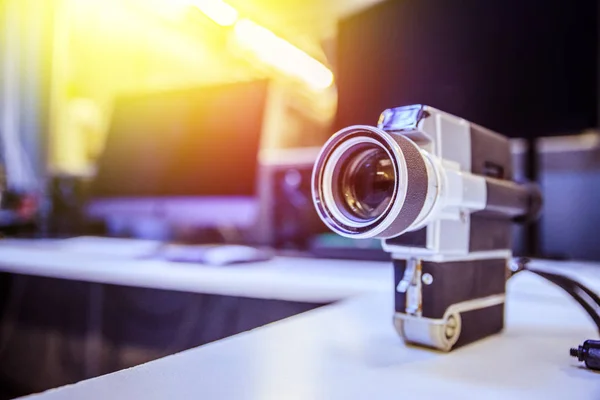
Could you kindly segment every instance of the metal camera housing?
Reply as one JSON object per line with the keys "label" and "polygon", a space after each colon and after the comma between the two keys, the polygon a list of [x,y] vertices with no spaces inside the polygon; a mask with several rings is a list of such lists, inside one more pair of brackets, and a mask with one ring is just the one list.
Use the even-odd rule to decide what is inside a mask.
{"label": "metal camera housing", "polygon": [[408,342],[447,351],[503,330],[505,289],[511,250],[512,222],[537,216],[541,203],[539,192],[532,186],[512,182],[512,160],[508,138],[463,119],[424,105],[414,105],[384,110],[377,126],[354,126],[343,129],[332,136],[322,149],[314,168],[312,186],[314,203],[320,217],[329,228],[341,235],[352,238],[379,238],[383,240],[383,248],[392,255],[396,283],[394,324],[399,334]]}

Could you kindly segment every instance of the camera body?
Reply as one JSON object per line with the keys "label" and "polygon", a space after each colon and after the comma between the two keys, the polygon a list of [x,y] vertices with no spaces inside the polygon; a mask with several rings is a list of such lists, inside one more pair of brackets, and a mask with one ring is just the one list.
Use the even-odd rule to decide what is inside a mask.
{"label": "camera body", "polygon": [[504,323],[505,284],[510,272],[512,222],[534,217],[540,209],[541,197],[535,187],[512,182],[512,163],[509,139],[463,119],[424,105],[414,105],[386,110],[382,113],[377,127],[357,126],[346,128],[335,134],[323,148],[313,172],[313,197],[318,214],[332,230],[344,236],[358,238],[377,237],[383,239],[383,248],[392,255],[395,279],[395,305],[394,324],[398,333],[407,342],[446,351],[501,331]]}

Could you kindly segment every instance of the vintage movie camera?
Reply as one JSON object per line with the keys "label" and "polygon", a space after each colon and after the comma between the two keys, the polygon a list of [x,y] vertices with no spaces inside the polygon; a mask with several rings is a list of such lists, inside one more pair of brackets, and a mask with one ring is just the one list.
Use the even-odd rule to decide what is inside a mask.
{"label": "vintage movie camera", "polygon": [[395,307],[394,324],[397,331],[406,342],[446,351],[501,331],[504,324],[505,286],[510,273],[512,222],[535,218],[541,207],[541,194],[534,185],[513,183],[510,144],[507,138],[463,119],[424,105],[412,105],[385,110],[382,114],[377,127],[353,126],[341,130],[331,137],[322,149],[314,168],[312,186],[314,202],[319,215],[329,228],[341,235],[352,238],[382,238],[384,250],[392,254],[395,273]]}

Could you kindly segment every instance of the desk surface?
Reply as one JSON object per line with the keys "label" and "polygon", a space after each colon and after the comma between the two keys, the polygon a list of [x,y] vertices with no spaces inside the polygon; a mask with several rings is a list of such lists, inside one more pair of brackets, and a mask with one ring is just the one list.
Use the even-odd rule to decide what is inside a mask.
{"label": "desk surface", "polygon": [[597,334],[588,318],[576,303],[550,284],[529,273],[522,273],[508,283],[506,332],[446,354],[405,346],[396,335],[391,324],[392,302],[391,293],[365,295],[328,306],[248,332],[133,368],[32,396],[30,400],[97,399],[327,399],[469,398],[502,399],[530,398],[561,399],[600,399],[600,375],[583,368],[568,355],[569,348]]}
{"label": "desk surface", "polygon": [[[356,297],[188,351],[133,368],[50,391],[32,397],[46,400],[82,398],[91,399],[233,398],[240,399],[337,398],[344,399],[418,397],[444,396],[448,398],[480,397],[487,398],[600,398],[600,375],[585,369],[567,354],[569,348],[597,335],[592,323],[577,304],[558,289],[536,276],[524,272],[509,280],[506,329],[504,333],[447,354],[404,346],[392,327],[392,271],[388,263],[279,258],[269,262],[230,267],[213,267],[172,263],[155,260],[143,260],[69,253],[31,243],[5,243],[0,246],[0,270],[23,274],[162,289],[302,301],[323,302]],[[569,267],[569,274],[578,277],[596,291],[600,291],[600,269],[584,264],[541,263],[548,269]]]}
{"label": "desk surface", "polygon": [[178,263],[152,259],[136,259],[120,255],[100,255],[63,251],[52,242],[36,241],[0,241],[0,271],[21,274],[100,283],[200,293],[318,303],[326,303],[366,293],[388,291],[393,287],[393,273],[390,262],[368,262],[279,257],[270,261],[219,267],[188,263]]}

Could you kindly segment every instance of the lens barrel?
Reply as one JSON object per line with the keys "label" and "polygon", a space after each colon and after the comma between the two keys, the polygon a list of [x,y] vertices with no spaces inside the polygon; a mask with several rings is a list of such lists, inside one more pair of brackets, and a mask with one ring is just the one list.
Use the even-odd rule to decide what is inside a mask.
{"label": "lens barrel", "polygon": [[437,185],[437,176],[416,144],[402,135],[392,135],[378,128],[367,126],[354,126],[339,131],[326,143],[319,156],[313,172],[313,196],[316,208],[323,221],[334,231],[343,236],[356,238],[391,237],[400,234],[414,225],[430,203],[432,181]]}

